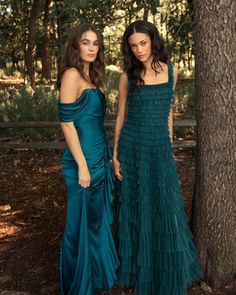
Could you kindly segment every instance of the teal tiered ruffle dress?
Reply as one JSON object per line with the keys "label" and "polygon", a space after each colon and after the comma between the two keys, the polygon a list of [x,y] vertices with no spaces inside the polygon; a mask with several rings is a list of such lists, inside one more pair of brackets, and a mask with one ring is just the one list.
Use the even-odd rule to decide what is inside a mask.
{"label": "teal tiered ruffle dress", "polygon": [[58,103],[59,116],[60,122],[73,122],[78,134],[83,152],[86,159],[91,178],[91,186],[85,189],[78,184],[78,167],[69,149],[65,149],[62,162],[62,169],[67,191],[67,203],[66,222],[61,243],[60,270],[60,283],[62,295],[94,295],[94,288],[105,288],[110,289],[113,285],[116,279],[116,273],[119,263],[111,230],[110,225],[113,219],[112,208],[112,196],[113,182],[111,168],[109,161],[111,154],[109,145],[104,128],[105,105],[105,95],[98,89],[89,88],[84,90],[79,99],[72,103]]}
{"label": "teal tiered ruffle dress", "polygon": [[168,116],[173,97],[173,65],[168,63],[168,82],[160,84],[148,85],[141,85],[133,89],[131,83],[128,95],[128,105],[127,118],[121,131],[118,146],[118,158],[121,164],[123,179],[119,186],[119,203],[118,226],[120,266],[118,281],[122,286],[135,286],[135,295],[186,295],[186,289],[192,282],[202,277],[202,272],[195,246],[192,240],[192,234],[188,226],[188,221],[180,191],[180,185],[173,156],[173,148],[170,142],[168,124]]}

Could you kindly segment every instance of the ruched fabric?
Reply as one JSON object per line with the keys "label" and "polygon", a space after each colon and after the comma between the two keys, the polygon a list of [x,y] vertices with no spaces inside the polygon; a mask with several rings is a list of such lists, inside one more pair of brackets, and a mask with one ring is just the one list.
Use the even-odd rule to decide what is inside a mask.
{"label": "ruched fabric", "polygon": [[119,284],[123,286],[134,286],[136,295],[187,295],[186,290],[192,282],[202,277],[202,272],[196,250],[188,224],[188,220],[180,191],[180,184],[177,174],[176,166],[173,156],[173,148],[169,138],[168,117],[173,97],[173,65],[168,63],[168,82],[160,84],[138,86],[134,88],[130,83],[129,88],[127,118],[121,131],[118,146],[118,158],[121,164],[123,179],[118,186],[119,203],[118,226],[120,267],[118,278]]}
{"label": "ruched fabric", "polygon": [[67,193],[67,201],[66,222],[61,243],[60,268],[60,282],[62,295],[93,295],[95,288],[103,288],[110,289],[113,285],[116,279],[116,273],[119,263],[110,227],[110,225],[113,221],[112,208],[112,198],[113,180],[110,162],[111,153],[109,144],[104,129],[104,119],[106,106],[104,94],[98,89],[89,88],[84,90],[79,99],[72,103],[58,103],[58,111],[60,122],[73,122],[76,128],[82,149],[86,159],[91,178],[91,184],[89,188],[82,188],[78,183],[78,170],[77,165],[68,147],[66,148],[62,160],[62,169],[66,185]]}

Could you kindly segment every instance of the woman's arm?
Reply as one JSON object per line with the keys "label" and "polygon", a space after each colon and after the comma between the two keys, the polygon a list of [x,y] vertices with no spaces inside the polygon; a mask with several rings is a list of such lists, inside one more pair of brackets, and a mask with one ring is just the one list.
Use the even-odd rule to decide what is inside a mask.
{"label": "woman's arm", "polygon": [[117,150],[120,131],[123,126],[125,118],[127,100],[128,90],[128,79],[126,73],[122,73],[120,76],[119,83],[119,89],[118,87],[119,93],[118,110],[117,115],[114,132],[113,156],[113,162],[114,172],[116,176],[119,180],[122,180],[122,176],[120,166],[120,164],[117,158]]}
{"label": "woman's arm", "polygon": [[[88,187],[90,184],[90,175],[88,169],[86,160],[82,150],[77,131],[72,121],[67,123],[61,122],[61,126],[68,146],[78,166],[78,172],[79,184],[83,187]],[[80,75],[76,69],[71,68],[66,71],[63,76],[61,84],[60,93],[60,101],[63,103],[71,103],[75,101],[78,96],[78,93],[81,92],[78,86],[82,84]]]}
{"label": "woman's arm", "polygon": [[168,119],[169,133],[171,143],[173,143],[173,113],[172,106],[171,106]]}
{"label": "woman's arm", "polygon": [[[168,119],[169,134],[170,136],[171,143],[173,143],[173,110],[171,105]],[[174,77],[173,90],[175,90],[177,81],[178,74],[178,70],[176,66],[174,66],[174,74],[173,72]]]}

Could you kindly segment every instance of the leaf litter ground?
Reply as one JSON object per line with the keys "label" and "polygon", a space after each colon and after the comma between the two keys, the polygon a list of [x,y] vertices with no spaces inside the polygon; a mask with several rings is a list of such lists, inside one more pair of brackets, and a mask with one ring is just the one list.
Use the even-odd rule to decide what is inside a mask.
{"label": "leaf litter ground", "polygon": [[[1,192],[0,201],[0,295],[55,295],[60,294],[59,287],[59,256],[60,242],[65,220],[66,200],[66,194],[64,182],[61,170],[61,151],[7,150],[0,154],[0,188]],[[181,182],[181,188],[187,213],[190,218],[192,192],[195,169],[194,150],[179,150],[175,152],[175,157]],[[235,294],[233,290],[235,286],[231,285],[222,290],[211,290],[211,294],[207,290],[207,286],[195,284],[188,291],[188,295],[204,295],[208,294],[219,295],[231,295]],[[115,285],[112,290],[96,290],[95,295],[133,295],[133,289],[123,289]]]}

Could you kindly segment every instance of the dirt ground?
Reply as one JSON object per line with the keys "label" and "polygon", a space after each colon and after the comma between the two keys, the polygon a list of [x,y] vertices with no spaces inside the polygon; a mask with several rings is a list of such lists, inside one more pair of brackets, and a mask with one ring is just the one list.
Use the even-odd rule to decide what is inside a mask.
{"label": "dirt ground", "polygon": [[[60,164],[62,151],[54,151],[10,150],[2,151],[0,157],[0,229],[0,295],[55,295],[60,294],[59,289],[59,247],[65,219],[66,199],[66,192]],[[194,164],[194,156],[192,150],[186,151],[178,151],[175,155],[182,186],[182,191],[187,212],[190,213],[191,205],[191,199],[195,167]],[[203,282],[200,286],[196,284],[188,290],[188,295],[204,295],[208,294],[219,295],[234,295],[233,286],[231,285],[222,290],[207,290],[208,286],[205,286]],[[132,289],[122,289],[117,285],[111,291],[97,290],[95,295],[117,295],[134,294]]]}

